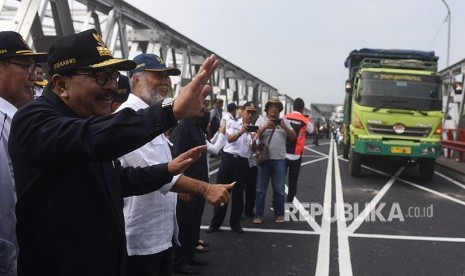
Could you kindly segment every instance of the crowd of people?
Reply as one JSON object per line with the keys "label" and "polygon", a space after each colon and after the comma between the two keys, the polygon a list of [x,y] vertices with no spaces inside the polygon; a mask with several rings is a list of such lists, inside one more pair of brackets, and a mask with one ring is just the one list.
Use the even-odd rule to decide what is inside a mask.
{"label": "crowd of people", "polygon": [[[246,215],[257,225],[263,222],[267,187],[271,179],[275,223],[284,223],[284,203],[293,201],[297,191],[297,182],[307,133],[314,132],[313,122],[304,112],[304,101],[298,97],[294,102],[294,111],[282,117],[283,105],[278,99],[269,98],[265,106],[266,116],[257,116],[256,103],[249,101],[228,104],[223,113],[223,99],[211,99],[212,89],[208,81],[219,63],[214,54],[206,59],[196,74],[176,98],[172,98],[171,77],[182,74],[178,68],[168,66],[155,54],[139,54],[131,60],[114,58],[95,29],[58,38],[52,44],[48,53],[34,53],[18,33],[9,31],[0,32],[0,167],[0,275],[168,275],[172,273],[199,274],[198,266],[206,266],[207,262],[198,258],[197,253],[206,251],[208,244],[200,235],[200,226],[206,201],[215,208],[207,233],[217,232],[223,224],[229,204],[231,207],[229,224],[233,232],[243,234],[241,221]],[[215,184],[210,184],[209,169],[209,155],[219,156],[220,164]],[[257,165],[255,150],[259,142],[267,143],[269,160]],[[284,189],[286,172],[289,176],[289,192],[286,200]],[[41,64],[49,68],[48,78],[44,77]]]}

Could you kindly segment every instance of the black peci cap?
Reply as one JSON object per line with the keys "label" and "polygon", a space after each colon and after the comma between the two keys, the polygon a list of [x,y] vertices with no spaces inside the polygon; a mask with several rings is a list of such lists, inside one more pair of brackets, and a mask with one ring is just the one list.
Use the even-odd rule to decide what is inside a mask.
{"label": "black peci cap", "polygon": [[128,71],[134,69],[136,65],[133,61],[125,59],[114,58],[111,51],[107,47],[100,36],[94,28],[83,32],[62,37],[57,39],[52,45],[49,51],[48,62],[50,70],[50,75],[57,74],[64,74],[73,72],[78,69],[93,70],[97,70],[105,68],[110,68],[121,71]]}
{"label": "black peci cap", "polygon": [[26,42],[19,33],[11,31],[2,31],[0,34],[0,60],[15,57],[32,57],[36,63],[42,63],[47,61],[47,53],[34,53],[30,47],[28,46]]}

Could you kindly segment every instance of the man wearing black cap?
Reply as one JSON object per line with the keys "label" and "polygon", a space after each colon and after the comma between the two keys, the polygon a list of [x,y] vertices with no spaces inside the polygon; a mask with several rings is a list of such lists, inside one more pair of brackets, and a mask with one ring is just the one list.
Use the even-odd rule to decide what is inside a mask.
{"label": "man wearing black cap", "polygon": [[[113,58],[112,54],[94,29],[57,39],[51,46],[48,59],[51,81],[39,98],[17,112],[12,123],[9,150],[14,170],[18,201],[16,206],[18,242],[20,249],[18,264],[18,275],[126,275],[126,247],[123,212],[123,197],[148,193],[171,181],[172,177],[182,171],[198,157],[203,148],[199,147],[183,154],[172,162],[143,168],[121,167],[116,158],[145,144],[175,124],[181,118],[202,114],[203,101],[209,89],[204,86],[218,64],[213,54],[204,62],[194,80],[185,87],[183,93],[175,100],[164,101],[138,111],[127,109],[107,117],[111,100],[110,93],[115,90],[120,70],[134,70],[135,63],[129,60]],[[171,190],[195,193],[218,205],[228,200],[227,186],[220,190],[208,189],[207,183],[196,183],[196,185],[174,185]]]}
{"label": "man wearing black cap", "polygon": [[9,135],[12,118],[16,110],[34,98],[33,82],[36,80],[35,69],[36,63],[46,61],[46,53],[34,53],[21,36],[20,34],[10,31],[0,32],[0,275],[16,275],[16,266],[18,250],[18,246],[16,241],[15,226],[16,222],[15,211],[15,206],[16,198],[14,190],[15,186],[8,148]]}

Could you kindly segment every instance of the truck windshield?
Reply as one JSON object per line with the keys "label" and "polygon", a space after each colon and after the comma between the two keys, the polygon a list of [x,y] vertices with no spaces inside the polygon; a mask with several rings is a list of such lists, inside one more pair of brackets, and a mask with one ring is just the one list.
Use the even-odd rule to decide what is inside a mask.
{"label": "truck windshield", "polygon": [[363,72],[361,79],[361,87],[358,101],[360,105],[378,107],[382,104],[382,108],[393,108],[408,109],[426,111],[433,111],[442,110],[441,82],[439,77],[435,76],[430,76],[410,74],[406,74],[379,72]]}

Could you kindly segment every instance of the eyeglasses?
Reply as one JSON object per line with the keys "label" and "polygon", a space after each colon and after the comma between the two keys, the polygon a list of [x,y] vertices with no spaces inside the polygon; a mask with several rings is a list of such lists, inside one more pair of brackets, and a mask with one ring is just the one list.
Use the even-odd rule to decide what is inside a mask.
{"label": "eyeglasses", "polygon": [[103,71],[99,72],[95,72],[97,73],[91,72],[86,72],[74,73],[71,75],[85,75],[89,76],[94,77],[96,81],[100,86],[104,86],[107,82],[109,80],[114,81],[112,82],[117,83],[119,79],[120,75],[120,72],[116,71],[112,72],[108,72]]}
{"label": "eyeglasses", "polygon": [[9,60],[7,61],[6,62],[17,65],[24,68],[27,68],[28,74],[32,74],[35,73],[35,69],[37,68],[37,64],[33,63],[34,64],[26,64],[10,61]]}

